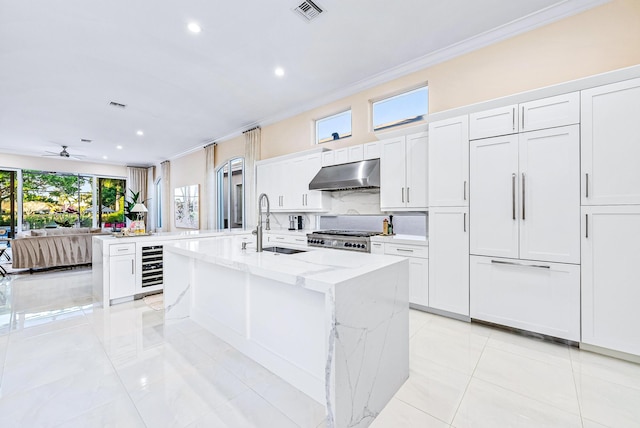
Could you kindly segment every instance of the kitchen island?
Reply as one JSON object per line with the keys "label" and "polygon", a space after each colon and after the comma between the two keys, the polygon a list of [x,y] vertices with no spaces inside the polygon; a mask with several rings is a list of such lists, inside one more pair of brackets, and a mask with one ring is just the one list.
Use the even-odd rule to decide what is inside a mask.
{"label": "kitchen island", "polygon": [[325,406],[328,427],[367,427],[409,376],[408,276],[409,272],[408,260],[398,257],[356,253],[345,251],[314,249],[290,255],[243,250],[241,236],[228,236],[215,239],[186,241],[165,246],[165,316],[166,320],[190,318]]}

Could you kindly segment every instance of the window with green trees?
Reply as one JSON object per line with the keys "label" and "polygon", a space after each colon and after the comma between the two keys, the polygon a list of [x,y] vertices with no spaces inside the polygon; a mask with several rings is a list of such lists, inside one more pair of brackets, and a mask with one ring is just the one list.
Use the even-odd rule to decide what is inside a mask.
{"label": "window with green trees", "polygon": [[58,226],[69,227],[76,225],[88,227],[92,225],[92,212],[93,178],[89,176],[28,170],[23,170],[23,223],[33,229]]}

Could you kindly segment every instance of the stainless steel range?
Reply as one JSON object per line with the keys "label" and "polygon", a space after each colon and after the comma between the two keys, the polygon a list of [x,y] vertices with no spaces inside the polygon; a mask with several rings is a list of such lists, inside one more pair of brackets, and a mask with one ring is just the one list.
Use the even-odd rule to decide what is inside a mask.
{"label": "stainless steel range", "polygon": [[380,234],[380,232],[356,231],[332,230],[327,230],[323,231],[317,231],[307,235],[307,242],[309,246],[314,247],[330,248],[364,252],[370,252],[370,237]]}

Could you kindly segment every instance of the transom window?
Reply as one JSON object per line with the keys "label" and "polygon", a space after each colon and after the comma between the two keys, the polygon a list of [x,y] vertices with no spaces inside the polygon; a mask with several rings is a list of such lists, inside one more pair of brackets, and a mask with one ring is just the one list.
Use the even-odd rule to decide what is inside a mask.
{"label": "transom window", "polygon": [[319,144],[341,139],[352,136],[352,120],[351,109],[348,110],[331,116],[316,120],[316,132],[315,143]]}
{"label": "transom window", "polygon": [[373,131],[377,131],[395,127],[418,121],[423,120],[428,113],[428,86],[422,86],[422,87],[376,101],[372,102],[372,113]]}

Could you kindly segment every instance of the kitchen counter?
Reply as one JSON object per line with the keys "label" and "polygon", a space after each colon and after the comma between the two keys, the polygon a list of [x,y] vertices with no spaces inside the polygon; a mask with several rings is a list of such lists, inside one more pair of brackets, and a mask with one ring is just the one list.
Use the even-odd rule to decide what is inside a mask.
{"label": "kitchen counter", "polygon": [[189,317],[326,407],[328,427],[367,427],[408,377],[409,340],[408,323],[408,260],[404,258],[335,250],[315,249],[290,255],[241,249],[242,237],[227,236],[211,240],[192,240],[165,245],[165,316],[167,320]]}
{"label": "kitchen counter", "polygon": [[143,285],[142,269],[143,271],[142,248],[149,246],[161,246],[167,243],[181,241],[197,239],[209,239],[224,236],[244,236],[249,241],[254,241],[249,232],[242,230],[227,231],[211,230],[201,231],[169,232],[155,233],[150,235],[118,237],[111,235],[97,235],[92,238],[92,280],[94,301],[106,307],[112,304],[133,299],[134,297],[162,290],[162,283],[151,286]]}
{"label": "kitchen counter", "polygon": [[399,234],[397,235],[381,235],[373,236],[370,238],[372,242],[379,242],[401,244],[417,245],[424,246],[428,246],[428,238],[424,236]]}

